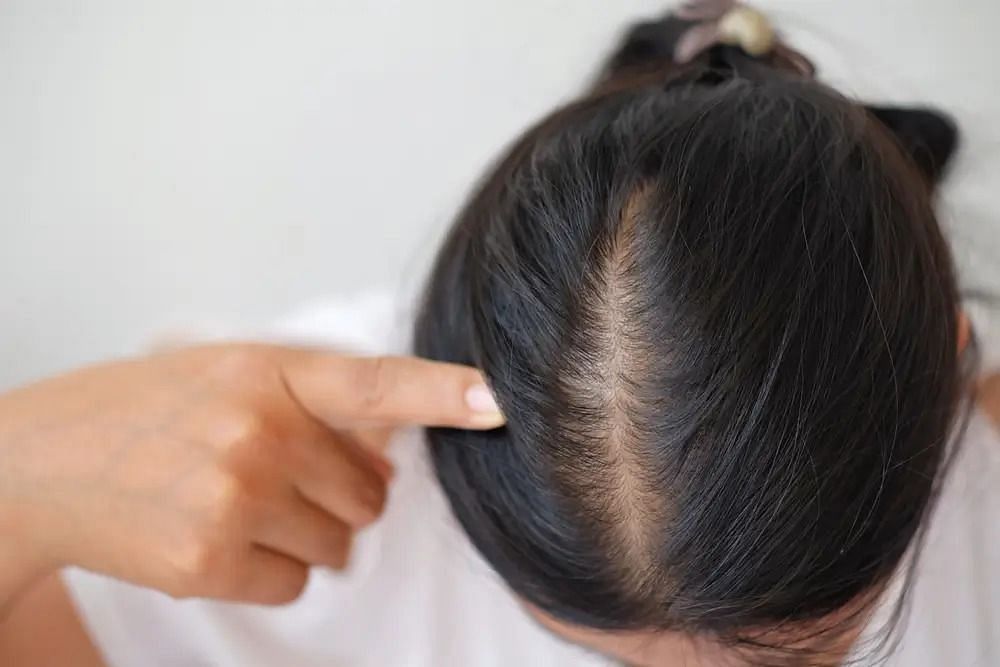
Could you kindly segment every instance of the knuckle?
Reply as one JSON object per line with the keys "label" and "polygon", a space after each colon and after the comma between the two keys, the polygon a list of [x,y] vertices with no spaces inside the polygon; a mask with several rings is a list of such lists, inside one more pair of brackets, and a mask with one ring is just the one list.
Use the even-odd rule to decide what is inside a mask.
{"label": "knuckle", "polygon": [[[288,446],[276,432],[271,430],[264,421],[252,414],[247,414],[234,422],[228,437],[217,443],[215,454],[215,467],[221,475],[231,477],[237,488],[229,489],[227,493],[237,495],[235,491],[249,489],[251,481],[271,477],[276,469],[275,464],[287,460]],[[220,490],[220,495],[227,495]]]}
{"label": "knuckle", "polygon": [[307,582],[307,572],[303,570],[295,576],[291,578],[282,586],[277,589],[276,594],[273,600],[273,604],[285,604],[290,603],[297,599],[305,589]]}
{"label": "knuckle", "polygon": [[302,584],[292,587],[287,587],[275,590],[274,592],[267,595],[261,602],[266,605],[277,606],[287,605],[295,601],[301,594],[305,587],[305,581],[303,580]]}
{"label": "knuckle", "polygon": [[393,375],[392,365],[386,356],[377,356],[365,359],[361,364],[355,383],[360,410],[369,413],[378,411],[385,404],[392,385]]}
{"label": "knuckle", "polygon": [[222,557],[221,549],[212,541],[204,539],[200,533],[194,531],[190,536],[179,544],[174,551],[172,561],[175,577],[175,588],[178,595],[183,597],[200,593],[206,590],[211,582],[213,575],[217,570]]}
{"label": "knuckle", "polygon": [[371,499],[371,507],[374,513],[374,517],[378,518],[384,513],[387,502],[387,497],[388,495],[386,486],[381,483],[376,483],[373,487]]}
{"label": "knuckle", "polygon": [[338,570],[346,568],[352,547],[353,538],[350,532],[342,530],[336,531],[328,538],[328,542],[326,546],[327,560],[327,565]]}
{"label": "knuckle", "polygon": [[256,602],[268,605],[284,605],[294,601],[303,593],[308,581],[308,570],[303,567],[291,568],[272,578],[265,587],[259,590]]}
{"label": "knuckle", "polygon": [[220,475],[209,492],[209,512],[207,513],[204,531],[213,533],[225,529],[233,523],[242,520],[252,503],[252,497],[246,485],[239,479],[232,475]]}
{"label": "knuckle", "polygon": [[336,525],[330,527],[320,538],[319,545],[324,552],[334,554],[343,551],[348,548],[351,542],[351,533],[349,529],[343,526]]}
{"label": "knuckle", "polygon": [[353,491],[354,496],[357,501],[357,522],[361,525],[368,525],[376,521],[384,512],[387,500],[387,490],[384,484],[372,482],[362,482],[357,484]]}
{"label": "knuckle", "polygon": [[224,451],[233,452],[238,452],[259,447],[267,438],[267,427],[261,415],[245,408],[233,411],[225,417],[219,444]]}

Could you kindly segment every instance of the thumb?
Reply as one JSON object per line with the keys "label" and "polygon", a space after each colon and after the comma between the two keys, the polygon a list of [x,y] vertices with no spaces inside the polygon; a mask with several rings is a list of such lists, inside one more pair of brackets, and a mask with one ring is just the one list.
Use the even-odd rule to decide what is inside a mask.
{"label": "thumb", "polygon": [[312,415],[332,427],[342,427],[358,423],[411,424],[485,430],[501,427],[505,421],[482,374],[475,368],[408,357],[377,356],[361,357],[314,351],[295,350],[288,353],[281,369],[289,390]]}

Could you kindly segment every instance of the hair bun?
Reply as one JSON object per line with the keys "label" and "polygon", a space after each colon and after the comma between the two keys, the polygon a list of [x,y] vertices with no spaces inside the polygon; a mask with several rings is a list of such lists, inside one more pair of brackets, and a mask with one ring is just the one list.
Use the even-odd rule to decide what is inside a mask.
{"label": "hair bun", "polygon": [[775,34],[770,22],[762,13],[750,7],[743,5],[739,5],[724,14],[718,21],[718,33],[720,42],[739,47],[750,55],[757,57],[767,54],[773,49],[775,42]]}

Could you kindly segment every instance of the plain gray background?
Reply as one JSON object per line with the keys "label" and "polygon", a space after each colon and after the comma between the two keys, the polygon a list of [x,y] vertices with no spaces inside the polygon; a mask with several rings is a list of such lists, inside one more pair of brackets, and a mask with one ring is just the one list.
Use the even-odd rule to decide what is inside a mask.
{"label": "plain gray background", "polygon": [[[375,287],[409,290],[419,282],[441,234],[467,189],[497,150],[528,123],[579,88],[626,22],[664,10],[665,2],[581,0],[350,2],[222,2],[107,0],[3,0],[0,14],[0,388],[80,363],[141,350],[164,332],[247,332],[308,300]],[[954,239],[967,286],[1000,292],[1000,229],[995,211],[1000,185],[1000,53],[997,46],[1000,6],[995,0],[790,0],[759,3],[793,42],[815,58],[826,80],[867,99],[936,103],[957,115],[967,140],[942,202],[943,218]]]}

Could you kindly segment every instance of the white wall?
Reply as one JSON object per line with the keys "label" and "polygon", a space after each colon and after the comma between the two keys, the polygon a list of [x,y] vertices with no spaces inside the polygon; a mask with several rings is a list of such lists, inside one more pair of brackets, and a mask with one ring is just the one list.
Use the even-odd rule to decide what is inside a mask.
{"label": "white wall", "polygon": [[[0,11],[0,387],[79,363],[137,350],[159,332],[185,326],[253,327],[301,302],[378,283],[393,287],[416,282],[463,193],[498,147],[531,120],[574,91],[625,22],[664,8],[654,0],[531,0],[491,2],[469,0],[209,2],[186,0],[3,0]],[[1000,54],[996,45],[1000,14],[996,0],[793,0],[761,3],[833,79],[860,93],[887,99],[935,102],[957,112],[971,145],[954,175],[945,210],[970,277],[1000,294],[1000,241],[994,193],[1000,190]]]}

